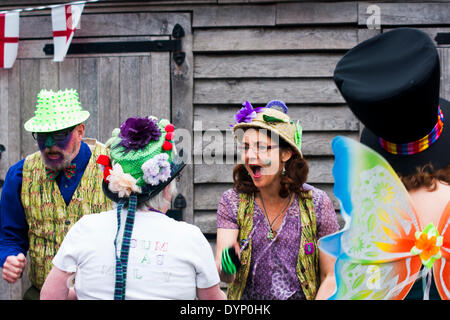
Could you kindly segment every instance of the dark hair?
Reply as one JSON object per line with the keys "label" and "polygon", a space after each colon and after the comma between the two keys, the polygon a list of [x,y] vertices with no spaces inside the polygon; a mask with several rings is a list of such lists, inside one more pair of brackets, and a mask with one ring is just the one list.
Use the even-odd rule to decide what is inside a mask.
{"label": "dark hair", "polygon": [[417,168],[417,173],[413,174],[407,176],[401,177],[402,182],[405,186],[408,191],[416,190],[420,188],[424,187],[430,192],[436,190],[438,181],[450,185],[450,164],[446,167],[436,171],[430,163],[420,168]]}
{"label": "dark hair", "polygon": [[[281,188],[279,192],[280,197],[285,198],[292,192],[304,198],[306,196],[302,185],[306,182],[309,171],[309,167],[306,159],[300,157],[298,153],[294,151],[290,145],[281,138],[279,139],[280,149],[280,154],[283,150],[292,149],[292,156],[285,164],[285,175],[282,175],[280,184]],[[258,192],[258,188],[254,184],[252,179],[247,170],[243,164],[239,164],[234,167],[233,172],[234,189],[238,192],[250,194]]]}

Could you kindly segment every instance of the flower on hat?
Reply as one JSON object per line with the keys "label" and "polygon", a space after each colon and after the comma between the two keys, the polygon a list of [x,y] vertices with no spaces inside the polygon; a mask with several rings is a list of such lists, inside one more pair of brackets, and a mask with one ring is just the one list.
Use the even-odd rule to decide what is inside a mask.
{"label": "flower on hat", "polygon": [[170,177],[171,173],[168,153],[161,153],[148,160],[143,164],[141,168],[143,172],[143,179],[149,184],[153,186],[157,185],[161,182],[165,181]]}
{"label": "flower on hat", "polygon": [[121,164],[115,163],[110,171],[110,175],[106,178],[109,182],[108,187],[111,191],[118,194],[120,198],[129,197],[132,192],[141,193],[141,188],[137,185],[137,181],[134,177],[127,173],[124,173]]}
{"label": "flower on hat", "polygon": [[245,123],[250,123],[256,116],[256,112],[261,112],[264,107],[259,107],[253,108],[249,101],[245,101],[242,105],[245,107],[241,108],[235,116],[236,123],[247,122]]}
{"label": "flower on hat", "polygon": [[137,118],[133,117],[128,119],[120,126],[120,130],[119,137],[123,140],[119,143],[126,148],[126,151],[134,150],[138,150],[144,147],[152,140],[157,141],[161,135],[161,131],[158,125],[155,120],[148,118]]}

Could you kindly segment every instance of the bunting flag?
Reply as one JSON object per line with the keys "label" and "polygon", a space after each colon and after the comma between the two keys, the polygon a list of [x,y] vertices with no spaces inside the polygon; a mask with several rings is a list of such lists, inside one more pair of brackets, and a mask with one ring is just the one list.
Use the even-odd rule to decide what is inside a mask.
{"label": "bunting flag", "polygon": [[53,29],[54,49],[54,57],[53,61],[59,62],[63,61],[71,42],[76,28],[80,20],[82,11],[84,7],[84,3],[80,4],[70,4],[56,7],[52,8],[52,25]]}
{"label": "bunting flag", "polygon": [[1,13],[0,16],[0,68],[11,68],[16,60],[18,50],[19,28],[19,13],[15,12],[9,13]]}

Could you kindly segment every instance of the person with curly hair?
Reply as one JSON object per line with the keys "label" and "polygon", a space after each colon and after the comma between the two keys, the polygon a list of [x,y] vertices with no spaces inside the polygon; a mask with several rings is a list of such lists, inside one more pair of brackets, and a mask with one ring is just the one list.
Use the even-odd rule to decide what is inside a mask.
{"label": "person with curly hair", "polygon": [[[337,64],[334,73],[334,82],[353,113],[364,126],[361,133],[360,142],[374,150],[386,160],[400,177],[411,197],[420,225],[425,226],[431,223],[437,227],[450,201],[450,102],[440,96],[441,65],[435,44],[428,34],[419,29],[409,28],[398,28],[387,32],[380,34],[362,42],[347,52]],[[441,299],[434,282],[430,280],[431,287],[427,285],[427,290],[423,289],[422,279],[415,282],[405,299],[420,299],[427,296],[431,299]]]}
{"label": "person with curly hair", "polygon": [[332,202],[325,192],[305,183],[310,169],[301,151],[301,127],[299,123],[294,124],[287,113],[287,107],[282,101],[273,100],[264,107],[253,108],[247,100],[235,117],[234,132],[238,140],[242,163],[236,165],[233,171],[234,187],[223,193],[217,210],[217,235],[216,264],[223,281],[230,283],[227,294],[229,299],[256,299],[260,300],[315,299],[325,298],[331,294],[334,288],[334,280],[333,275],[334,261],[332,257],[318,251],[317,238],[337,231],[339,227]]}

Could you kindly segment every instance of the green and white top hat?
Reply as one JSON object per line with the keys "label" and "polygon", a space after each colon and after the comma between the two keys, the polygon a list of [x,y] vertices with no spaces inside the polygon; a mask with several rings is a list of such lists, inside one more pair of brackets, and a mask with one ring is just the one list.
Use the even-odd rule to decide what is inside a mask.
{"label": "green and white top hat", "polygon": [[73,89],[60,90],[56,92],[55,91],[42,89],[38,94],[35,116],[28,120],[24,125],[26,131],[42,133],[58,131],[75,126],[89,119],[90,113],[82,109],[79,99],[77,91]]}

